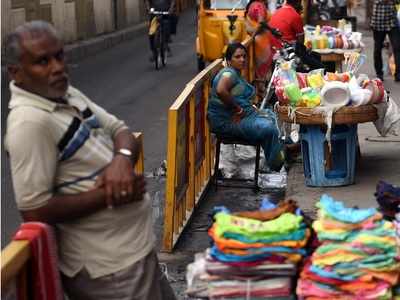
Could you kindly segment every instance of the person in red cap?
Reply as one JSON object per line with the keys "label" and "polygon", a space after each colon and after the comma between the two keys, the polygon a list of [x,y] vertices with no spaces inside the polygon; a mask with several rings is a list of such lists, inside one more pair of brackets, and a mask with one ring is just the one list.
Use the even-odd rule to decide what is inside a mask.
{"label": "person in red cap", "polygon": [[294,43],[298,42],[302,44],[304,43],[304,36],[303,21],[301,15],[302,7],[301,0],[286,0],[283,6],[276,11],[272,16],[269,22],[269,27],[279,30],[282,35],[282,40],[289,43]]}

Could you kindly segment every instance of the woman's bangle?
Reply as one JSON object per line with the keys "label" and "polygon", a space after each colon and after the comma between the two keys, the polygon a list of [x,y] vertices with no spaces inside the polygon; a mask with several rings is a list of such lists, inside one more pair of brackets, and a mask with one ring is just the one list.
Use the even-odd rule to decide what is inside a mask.
{"label": "woman's bangle", "polygon": [[240,107],[240,110],[235,112],[236,115],[239,115],[243,113],[243,109],[244,108]]}

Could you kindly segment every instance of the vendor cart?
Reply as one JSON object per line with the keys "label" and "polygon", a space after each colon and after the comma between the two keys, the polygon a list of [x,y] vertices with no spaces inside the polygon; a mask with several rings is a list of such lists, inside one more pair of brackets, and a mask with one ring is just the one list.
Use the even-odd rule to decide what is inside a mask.
{"label": "vendor cart", "polygon": [[357,125],[361,123],[375,121],[378,117],[376,108],[372,105],[365,105],[357,107],[350,106],[342,107],[333,114],[332,121],[332,130],[329,141],[326,140],[327,125],[325,115],[321,112],[312,108],[299,107],[294,109],[288,106],[282,106],[276,105],[276,111],[280,120],[284,122],[300,124],[300,136],[303,159],[303,165],[306,185],[311,186],[340,186],[353,184],[355,179],[355,173],[356,159],[360,152],[357,133]]}

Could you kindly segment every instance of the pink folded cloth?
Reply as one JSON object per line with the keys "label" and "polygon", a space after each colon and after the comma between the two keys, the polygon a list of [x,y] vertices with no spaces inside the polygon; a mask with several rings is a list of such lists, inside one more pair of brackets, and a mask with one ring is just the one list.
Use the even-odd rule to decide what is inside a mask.
{"label": "pink folded cloth", "polygon": [[[32,274],[32,295],[34,300],[63,300],[63,293],[58,266],[58,262],[56,246],[56,241],[51,227],[43,223],[35,222],[29,222],[27,223],[22,223],[19,229],[13,238],[13,240],[26,240],[30,242],[31,252],[31,261],[30,259]],[[18,294],[16,298],[22,299],[22,295]]]}

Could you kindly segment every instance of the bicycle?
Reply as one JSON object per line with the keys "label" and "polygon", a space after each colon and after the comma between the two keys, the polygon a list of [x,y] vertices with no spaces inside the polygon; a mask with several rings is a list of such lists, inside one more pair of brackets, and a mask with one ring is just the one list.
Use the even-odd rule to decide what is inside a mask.
{"label": "bicycle", "polygon": [[[152,48],[154,61],[156,70],[159,70],[161,66],[165,68],[166,62],[166,56],[167,58],[166,52],[168,47],[168,43],[167,39],[165,26],[164,22],[166,17],[169,15],[169,11],[157,11],[152,8],[150,10],[151,15],[155,15],[151,22],[151,26],[154,26],[155,26],[154,36],[152,44]],[[153,22],[157,22],[154,25]]]}

